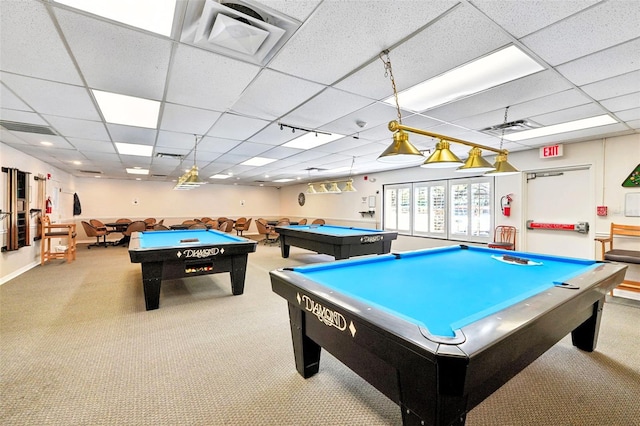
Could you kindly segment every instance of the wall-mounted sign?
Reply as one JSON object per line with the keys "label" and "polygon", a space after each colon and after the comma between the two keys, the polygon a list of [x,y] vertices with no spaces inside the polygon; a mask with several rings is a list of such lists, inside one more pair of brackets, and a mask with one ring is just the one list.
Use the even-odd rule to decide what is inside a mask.
{"label": "wall-mounted sign", "polygon": [[546,158],[559,157],[563,156],[563,145],[561,144],[558,144],[550,146],[545,146],[540,148],[540,158]]}

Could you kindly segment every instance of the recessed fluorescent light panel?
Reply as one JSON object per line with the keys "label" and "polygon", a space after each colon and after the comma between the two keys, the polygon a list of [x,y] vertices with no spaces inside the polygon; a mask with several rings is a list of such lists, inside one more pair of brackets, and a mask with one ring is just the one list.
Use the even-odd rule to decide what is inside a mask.
{"label": "recessed fluorescent light panel", "polygon": [[[503,49],[416,85],[399,93],[398,100],[402,108],[420,112],[462,98],[543,70],[542,66],[514,45]],[[388,97],[384,102],[395,106],[395,97]]]}
{"label": "recessed fluorescent light panel", "polygon": [[149,128],[156,128],[157,126],[160,102],[108,92],[92,90],[98,104],[106,122],[110,123]]}
{"label": "recessed fluorescent light panel", "polygon": [[553,125],[506,135],[505,134],[504,138],[511,141],[517,141],[545,136],[590,128],[617,123],[617,121],[608,115],[603,115],[594,117]]}
{"label": "recessed fluorescent light panel", "polygon": [[242,163],[241,164],[241,165],[250,166],[262,166],[273,162],[277,160],[275,159],[260,157],[254,157]]}
{"label": "recessed fluorescent light panel", "polygon": [[231,177],[230,175],[224,174],[216,174],[209,177],[212,179],[226,179]]}
{"label": "recessed fluorescent light panel", "polygon": [[149,170],[148,169],[136,168],[126,168],[126,172],[130,174],[148,175],[149,174]]}
{"label": "recessed fluorescent light panel", "polygon": [[116,142],[115,144],[119,154],[124,155],[143,156],[148,157],[152,157],[153,146],[146,145],[134,144],[120,143]]}
{"label": "recessed fluorescent light panel", "polygon": [[292,148],[303,149],[307,150],[333,141],[344,137],[344,135],[336,134],[328,134],[309,132],[297,138],[282,145],[284,147]]}
{"label": "recessed fluorescent light panel", "polygon": [[174,0],[137,0],[133,1],[129,0],[56,0],[56,2],[100,16],[169,37],[171,34],[176,1]]}
{"label": "recessed fluorescent light panel", "polygon": [[281,183],[290,182],[294,180],[295,179],[287,178],[282,178],[284,179],[279,179],[272,181],[275,183]]}

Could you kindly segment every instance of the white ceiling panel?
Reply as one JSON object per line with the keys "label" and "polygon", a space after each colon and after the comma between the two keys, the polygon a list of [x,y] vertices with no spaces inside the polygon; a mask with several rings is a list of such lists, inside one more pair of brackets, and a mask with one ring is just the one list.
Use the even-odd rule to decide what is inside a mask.
{"label": "white ceiling panel", "polygon": [[334,89],[328,88],[308,102],[282,118],[282,122],[299,126],[309,127],[313,129],[319,128],[324,124],[332,121],[356,109],[360,109],[368,105],[372,104],[373,100]]}
{"label": "white ceiling panel", "polygon": [[33,1],[3,1],[0,16],[0,44],[2,50],[1,54],[0,69],[8,72],[72,84],[82,84],[82,81],[47,11],[44,3]]}
{"label": "white ceiling panel", "polygon": [[[89,120],[100,120],[100,117],[86,88],[82,87],[48,81],[12,74],[0,73],[0,77],[5,85],[7,86],[33,109],[40,113]],[[66,100],[61,103],[61,99]]]}
{"label": "white ceiling panel", "polygon": [[[601,2],[594,6],[522,39],[523,43],[552,65],[558,65],[625,42],[637,37],[637,27],[640,20],[640,10],[637,6],[637,0],[618,0],[607,2]],[[585,42],[585,34],[589,34],[589,42]],[[598,20],[598,25],[593,25],[594,20]]]}
{"label": "white ceiling panel", "polygon": [[325,86],[270,70],[265,68],[242,94],[239,100],[233,105],[232,110],[245,115],[272,120],[284,115],[324,89]]}
{"label": "white ceiling panel", "polygon": [[492,0],[472,0],[472,3],[481,10],[486,13],[497,23],[514,36],[518,38],[534,32],[543,28],[553,23],[568,17],[598,2],[599,0],[555,1],[540,1],[534,2],[526,0],[514,0],[505,2]]}
{"label": "white ceiling panel", "polygon": [[16,110],[1,108],[0,111],[0,118],[4,120],[22,123],[34,124],[48,126],[49,124],[39,115],[33,112],[31,112]]}
{"label": "white ceiling panel", "polygon": [[600,103],[607,109],[611,111],[616,112],[630,109],[640,107],[640,92],[635,93],[604,100]]}
{"label": "white ceiling panel", "polygon": [[258,66],[245,63],[213,53],[185,45],[179,45],[176,50],[167,92],[167,101],[179,104],[189,105],[211,110],[224,111],[235,103],[246,86],[250,83],[260,70]]}
{"label": "white ceiling panel", "polygon": [[640,37],[632,41],[593,54],[564,64],[557,67],[557,70],[575,84],[579,86],[616,76],[636,71],[640,68],[640,63],[638,60],[638,54],[640,51]]}
{"label": "white ceiling panel", "polygon": [[64,135],[68,138],[78,138],[93,139],[99,141],[111,141],[104,125],[101,121],[95,121],[81,120],[70,118],[45,115],[43,116],[50,125],[60,134]]}
{"label": "white ceiling panel", "polygon": [[629,89],[636,88],[635,92],[640,92],[640,70],[625,74],[582,86],[581,89],[596,100],[608,99],[629,93]]}
{"label": "white ceiling panel", "polygon": [[[150,34],[137,31],[64,10],[57,10],[56,15],[66,39],[74,53],[74,57],[82,70],[82,74],[91,88],[155,100],[162,100],[167,75],[172,44],[170,40],[155,37]],[[96,44],[100,44],[100,54],[96,54]]]}
{"label": "white ceiling panel", "polygon": [[112,124],[107,124],[107,128],[114,142],[121,142],[148,145],[153,145],[155,142],[157,134],[157,130],[153,129],[122,125]]}
{"label": "white ceiling panel", "polygon": [[208,136],[229,139],[244,140],[248,139],[253,135],[268,125],[271,122],[265,120],[246,117],[234,114],[226,113],[219,119],[207,134]]}
{"label": "white ceiling panel", "polygon": [[[272,182],[279,177],[316,178],[304,169],[342,167],[342,172],[325,172],[322,177],[345,176],[344,167],[354,160],[359,174],[404,167],[376,161],[393,140],[387,122],[397,119],[396,107],[381,102],[393,94],[392,83],[379,54],[388,48],[397,89],[402,90],[511,45],[519,46],[544,67],[543,71],[417,114],[402,106],[402,124],[492,147],[499,147],[501,137],[477,131],[503,122],[505,107],[509,107],[508,120],[530,119],[544,126],[607,113],[622,123],[521,142],[502,142],[511,151],[534,149],[545,143],[565,143],[638,133],[640,85],[640,2],[628,0],[514,1],[474,0],[459,1],[325,0],[250,0],[248,6],[298,19],[300,26],[270,61],[215,52],[181,41],[182,27],[198,25],[206,34],[208,22],[184,12],[201,8],[205,0],[182,0],[177,3],[172,36],[164,36],[80,11],[52,0],[0,0],[0,117],[6,121],[50,127],[58,136],[53,137],[58,148],[40,146],[41,134],[9,131],[10,123],[0,128],[0,142],[77,176],[87,178],[83,168],[101,169],[103,178],[166,181],[170,185],[193,163],[194,153],[205,180],[214,173],[234,173],[233,178],[215,183],[278,186],[291,184]],[[106,123],[96,105],[91,88],[158,100],[161,105],[157,129]],[[288,148],[282,145],[306,133],[304,129],[348,136],[306,151]],[[115,150],[115,141],[153,146],[154,157],[120,156]],[[433,149],[436,139],[412,134],[410,140],[421,150]],[[241,166],[242,162],[256,155],[277,159],[262,167]],[[129,166],[149,167],[156,176],[128,175],[124,169]],[[470,147],[452,143],[451,149],[465,159]],[[181,158],[157,157],[157,153],[178,154]]]}
{"label": "white ceiling panel", "polygon": [[165,130],[202,135],[206,133],[221,116],[219,112],[168,103],[165,104],[162,114],[162,119],[160,125],[160,129]]}

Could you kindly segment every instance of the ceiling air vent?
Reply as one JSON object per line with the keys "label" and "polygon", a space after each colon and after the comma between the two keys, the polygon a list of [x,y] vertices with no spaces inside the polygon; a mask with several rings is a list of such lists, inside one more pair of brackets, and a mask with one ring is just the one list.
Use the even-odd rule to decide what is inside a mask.
{"label": "ceiling air vent", "polygon": [[161,174],[151,174],[150,177],[153,178],[165,178],[169,175]]}
{"label": "ceiling air vent", "polygon": [[190,0],[186,7],[184,24],[180,38],[181,42],[187,43],[228,56],[252,62],[258,64],[266,64],[301,24],[292,18],[251,0],[236,0],[228,2],[222,2],[211,0]]}
{"label": "ceiling air vent", "polygon": [[79,172],[84,173],[96,175],[94,174],[102,174],[102,172],[100,171],[84,170],[79,170]]}
{"label": "ceiling air vent", "polygon": [[537,123],[530,120],[524,120],[524,119],[496,125],[482,129],[479,131],[495,136],[502,136],[504,130],[504,134],[510,134],[542,127],[541,125]]}
{"label": "ceiling air vent", "polygon": [[179,154],[171,153],[166,153],[158,152],[157,154],[156,152],[156,157],[163,158],[172,158],[180,160],[183,159],[183,155]]}
{"label": "ceiling air vent", "polygon": [[41,134],[48,135],[57,135],[57,133],[50,128],[50,127],[25,123],[14,122],[10,121],[0,120],[0,125],[7,130],[20,132]]}

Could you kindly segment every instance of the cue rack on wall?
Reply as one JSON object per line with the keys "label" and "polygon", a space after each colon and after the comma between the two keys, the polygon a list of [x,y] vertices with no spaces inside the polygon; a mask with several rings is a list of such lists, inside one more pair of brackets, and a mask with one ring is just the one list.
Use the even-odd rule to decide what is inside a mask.
{"label": "cue rack on wall", "polygon": [[12,251],[17,250],[22,247],[30,245],[30,226],[29,195],[29,172],[24,172],[14,168],[8,168],[2,167],[2,172],[7,173],[7,195],[8,211],[3,212],[2,218],[8,217],[9,222],[6,245],[2,247],[2,251]]}

